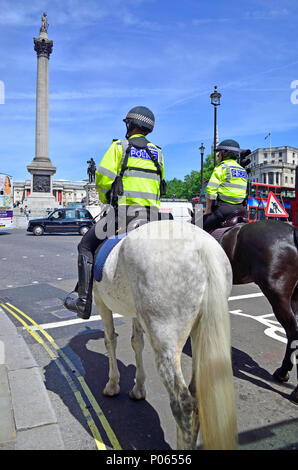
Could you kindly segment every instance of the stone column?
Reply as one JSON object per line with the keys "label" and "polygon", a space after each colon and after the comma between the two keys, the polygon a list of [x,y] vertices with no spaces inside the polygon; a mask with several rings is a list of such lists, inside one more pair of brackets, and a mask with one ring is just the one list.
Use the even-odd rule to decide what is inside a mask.
{"label": "stone column", "polygon": [[48,134],[49,124],[49,58],[53,48],[53,41],[48,39],[47,29],[48,25],[46,12],[42,18],[43,23],[38,38],[34,38],[34,49],[37,54],[37,74],[36,97],[36,120],[35,143],[35,155],[31,164],[26,167],[31,175],[31,193],[26,202],[31,209],[37,209],[52,208],[56,206],[55,198],[53,195],[52,175],[56,173],[56,167],[53,166],[49,157],[49,138]]}
{"label": "stone column", "polygon": [[37,53],[37,77],[36,100],[36,125],[35,148],[35,161],[49,161],[48,152],[48,137],[49,115],[49,57],[52,51],[53,45],[53,41],[48,40],[46,32],[41,32],[39,38],[34,38],[34,48]]}

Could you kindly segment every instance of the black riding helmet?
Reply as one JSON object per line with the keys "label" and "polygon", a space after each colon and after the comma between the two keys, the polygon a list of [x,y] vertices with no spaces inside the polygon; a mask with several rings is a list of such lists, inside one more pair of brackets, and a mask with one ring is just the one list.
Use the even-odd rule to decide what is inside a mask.
{"label": "black riding helmet", "polygon": [[237,159],[242,151],[240,148],[239,144],[236,140],[228,139],[223,141],[217,146],[216,151],[220,151],[221,149],[224,153],[224,157],[222,158],[230,158]]}
{"label": "black riding helmet", "polygon": [[127,127],[127,132],[135,127],[139,128],[143,130],[147,133],[152,132],[155,123],[155,119],[154,115],[151,110],[146,107],[142,106],[138,106],[131,109],[128,113],[126,117],[123,121],[125,122]]}

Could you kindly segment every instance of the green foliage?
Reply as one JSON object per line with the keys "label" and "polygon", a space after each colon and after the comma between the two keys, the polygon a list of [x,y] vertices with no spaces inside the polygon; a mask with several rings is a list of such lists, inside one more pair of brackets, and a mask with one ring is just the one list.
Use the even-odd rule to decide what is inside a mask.
{"label": "green foliage", "polygon": [[[191,200],[194,196],[199,196],[201,188],[201,171],[192,170],[190,174],[185,176],[183,181],[175,178],[167,181],[167,190],[165,198],[172,198],[174,193],[178,199],[186,199]],[[213,158],[213,154],[208,155],[203,163],[203,181],[210,178],[214,168]]]}
{"label": "green foliage", "polygon": [[186,198],[184,184],[181,180],[174,178],[174,179],[167,181],[167,191],[165,196],[163,197],[167,198],[171,198],[175,194],[178,199],[181,199]]}

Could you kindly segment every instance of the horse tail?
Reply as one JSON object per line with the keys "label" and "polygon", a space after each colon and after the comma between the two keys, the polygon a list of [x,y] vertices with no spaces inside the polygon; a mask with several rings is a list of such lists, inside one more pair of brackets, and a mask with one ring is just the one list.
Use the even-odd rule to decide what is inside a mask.
{"label": "horse tail", "polygon": [[193,336],[195,346],[193,350],[195,382],[202,437],[205,449],[232,449],[236,447],[237,436],[236,413],[231,355],[230,322],[228,309],[227,290],[227,274],[219,268],[220,262],[206,263],[208,280],[207,286],[201,303],[197,326]]}

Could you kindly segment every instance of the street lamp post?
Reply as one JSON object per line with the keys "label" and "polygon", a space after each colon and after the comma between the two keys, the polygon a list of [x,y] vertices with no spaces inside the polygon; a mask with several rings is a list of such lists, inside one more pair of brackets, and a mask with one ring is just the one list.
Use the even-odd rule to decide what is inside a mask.
{"label": "street lamp post", "polygon": [[201,190],[202,192],[203,182],[203,159],[205,147],[204,147],[203,143],[202,143],[199,149],[201,153]]}
{"label": "street lamp post", "polygon": [[211,103],[214,107],[214,141],[213,145],[214,157],[214,167],[216,164],[216,137],[217,117],[217,106],[221,105],[220,104],[220,101],[221,95],[217,90],[217,86],[214,86],[214,91],[210,96],[211,99]]}

